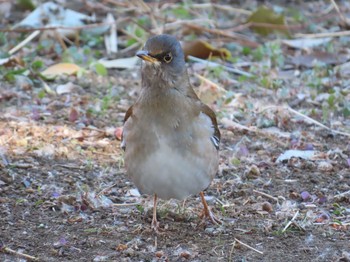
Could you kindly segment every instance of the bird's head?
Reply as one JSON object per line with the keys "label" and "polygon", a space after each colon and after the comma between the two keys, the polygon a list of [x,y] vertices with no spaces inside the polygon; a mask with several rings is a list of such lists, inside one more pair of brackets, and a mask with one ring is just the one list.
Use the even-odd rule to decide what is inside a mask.
{"label": "bird's head", "polygon": [[187,74],[184,57],[183,51],[180,44],[175,37],[168,35],[164,34],[162,35],[158,35],[150,38],[146,43],[143,50],[138,51],[136,55],[144,61],[144,65],[142,67],[142,77],[145,85],[149,82],[162,84],[163,83],[168,86],[176,85],[176,82],[181,79]]}

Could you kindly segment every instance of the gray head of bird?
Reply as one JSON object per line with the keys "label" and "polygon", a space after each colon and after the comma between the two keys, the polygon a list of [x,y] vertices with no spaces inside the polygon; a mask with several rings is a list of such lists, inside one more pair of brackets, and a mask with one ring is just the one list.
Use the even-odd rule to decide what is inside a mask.
{"label": "gray head of bird", "polygon": [[144,86],[155,85],[161,87],[174,87],[179,84],[179,81],[183,82],[184,78],[187,78],[187,73],[183,50],[178,40],[174,36],[163,34],[149,38],[146,43],[143,49],[137,52],[136,55],[144,61],[142,68],[142,85]]}

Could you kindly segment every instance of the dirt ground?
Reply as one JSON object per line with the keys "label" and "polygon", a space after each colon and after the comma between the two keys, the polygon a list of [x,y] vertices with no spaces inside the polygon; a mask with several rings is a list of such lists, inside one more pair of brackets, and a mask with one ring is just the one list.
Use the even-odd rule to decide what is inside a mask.
{"label": "dirt ground", "polygon": [[[140,74],[138,69],[108,70],[108,77],[88,71],[84,77],[70,76],[57,79],[50,86],[72,82],[76,87],[68,93],[58,95],[42,94],[43,88],[35,83],[25,84],[21,81],[13,83],[0,81],[0,261],[134,261],[350,261],[350,165],[349,116],[343,116],[335,106],[330,109],[325,120],[322,100],[316,100],[336,85],[343,90],[344,101],[336,102],[342,105],[350,101],[350,78],[336,73],[324,76],[321,68],[297,67],[287,61],[280,71],[292,71],[292,77],[283,78],[282,86],[275,88],[264,87],[262,83],[248,79],[237,81],[238,76],[227,72],[209,74],[207,68],[188,62],[191,81],[198,93],[212,92],[212,88],[197,79],[194,74],[204,75],[226,90],[224,97],[215,93],[202,97],[216,111],[222,136],[220,148],[220,167],[217,175],[205,193],[213,212],[224,221],[222,225],[213,225],[198,218],[202,208],[199,196],[190,196],[184,201],[159,201],[158,210],[161,232],[157,234],[151,230],[152,196],[140,195],[134,185],[125,175],[122,150],[118,139],[126,109],[135,101],[140,87]],[[289,149],[313,153],[312,157],[289,157],[279,162],[279,157]],[[262,75],[266,69],[247,54],[245,60],[253,63],[250,72]],[[333,40],[335,50],[349,53],[348,38],[341,41]],[[305,84],[306,79],[323,83],[316,91]],[[280,56],[287,58],[296,53],[284,47]],[[343,136],[324,127],[321,123],[343,132]],[[321,4],[309,1],[306,11]],[[335,64],[327,64],[324,69],[327,73],[334,68]],[[276,68],[269,68],[274,76],[278,73]],[[240,56],[239,51],[232,50],[233,56]],[[349,6],[344,2],[344,10],[350,11]]]}

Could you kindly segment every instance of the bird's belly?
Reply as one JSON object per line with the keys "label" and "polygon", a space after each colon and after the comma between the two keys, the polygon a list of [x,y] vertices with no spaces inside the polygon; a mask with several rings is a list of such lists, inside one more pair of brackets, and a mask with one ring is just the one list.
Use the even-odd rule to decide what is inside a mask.
{"label": "bird's belly", "polygon": [[133,162],[129,163],[127,169],[130,176],[142,193],[151,194],[156,193],[160,198],[165,199],[175,198],[176,199],[182,199],[192,194],[198,193],[208,187],[216,171],[218,162],[217,153],[213,145],[208,144],[213,151],[213,155],[207,152],[202,152],[199,154],[188,154],[188,152],[182,152],[174,149],[164,142],[159,148],[148,155],[137,163]]}
{"label": "bird's belly", "polygon": [[[208,187],[211,181],[215,175],[218,167],[218,153],[211,139],[214,131],[210,119],[205,115],[201,113],[192,123],[188,123],[183,119],[177,127],[171,127],[171,125],[158,125],[145,117],[137,121],[146,121],[144,122],[136,122],[132,119],[127,122],[124,127],[126,144],[125,159],[127,174],[142,193],[148,194],[152,194],[156,193],[160,198],[167,199],[173,198],[178,199],[182,199],[192,194],[198,193]],[[140,126],[149,126],[141,130]]]}

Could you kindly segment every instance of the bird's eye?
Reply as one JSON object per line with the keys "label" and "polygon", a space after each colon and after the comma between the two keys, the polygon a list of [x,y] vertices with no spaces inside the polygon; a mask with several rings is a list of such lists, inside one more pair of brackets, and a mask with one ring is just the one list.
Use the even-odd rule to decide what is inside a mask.
{"label": "bird's eye", "polygon": [[166,63],[170,63],[172,61],[172,57],[173,58],[171,53],[166,54],[163,58],[163,59]]}

